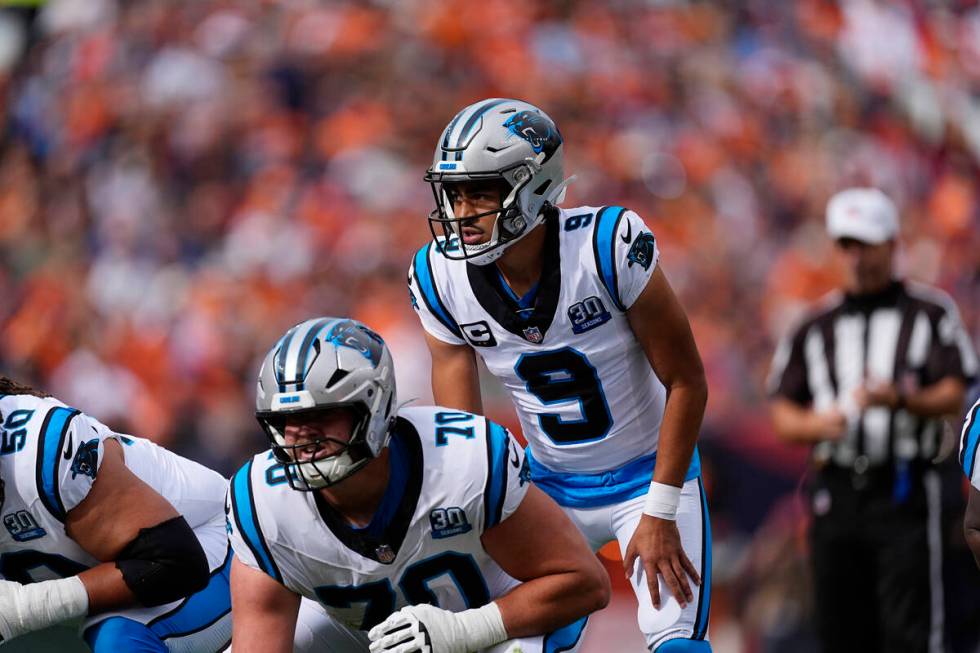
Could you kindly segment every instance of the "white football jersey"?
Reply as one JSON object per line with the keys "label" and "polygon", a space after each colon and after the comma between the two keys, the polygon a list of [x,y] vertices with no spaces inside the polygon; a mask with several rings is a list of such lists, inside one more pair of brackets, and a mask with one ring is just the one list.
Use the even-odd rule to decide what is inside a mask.
{"label": "white football jersey", "polygon": [[980,398],[967,413],[961,434],[959,460],[964,471],[974,488],[980,489],[980,465],[977,460],[977,451],[980,446]]}
{"label": "white football jersey", "polygon": [[[127,468],[171,503],[201,538],[201,532],[221,528],[227,481],[217,473],[199,464],[172,453],[145,439],[115,433],[98,421],[53,398],[42,398],[30,395],[7,395],[0,397],[0,509],[4,528],[0,530],[0,577],[24,583],[71,576],[100,563],[74,542],[65,532],[64,523],[67,514],[87,496],[94,483],[103,460],[105,439],[115,438],[122,444]],[[204,546],[212,570],[221,566],[228,545]],[[202,545],[215,539],[207,537],[202,539]]]}
{"label": "white football jersey", "polygon": [[331,617],[355,630],[366,631],[406,604],[428,603],[453,611],[477,607],[509,591],[518,583],[494,562],[481,545],[481,533],[513,514],[528,490],[523,451],[504,428],[480,416],[433,407],[402,408],[389,444],[391,465],[388,488],[371,525],[361,529],[353,527],[326,503],[319,493],[292,490],[282,467],[268,450],[253,457],[232,478],[228,504],[230,537],[235,555],[247,566],[263,571],[290,590],[321,603]]}
{"label": "white football jersey", "polygon": [[[645,493],[653,467],[666,393],[629,325],[626,312],[641,294],[659,261],[656,239],[638,215],[621,207],[584,207],[558,210],[557,218],[547,219],[542,274],[537,286],[524,299],[515,296],[494,265],[478,266],[444,257],[440,251],[446,241],[430,242],[417,252],[409,272],[410,297],[426,331],[443,342],[474,347],[490,370],[509,390],[532,454],[532,478],[562,505],[579,507],[623,500]],[[614,470],[619,489],[604,495],[593,484],[609,488],[609,479],[587,478]],[[690,477],[696,476],[696,456]],[[448,247],[459,247],[454,239]]]}

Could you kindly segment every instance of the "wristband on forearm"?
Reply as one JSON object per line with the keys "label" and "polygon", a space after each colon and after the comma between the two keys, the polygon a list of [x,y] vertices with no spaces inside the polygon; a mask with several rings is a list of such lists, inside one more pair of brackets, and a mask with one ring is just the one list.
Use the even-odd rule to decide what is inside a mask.
{"label": "wristband on forearm", "polygon": [[662,519],[675,521],[682,488],[653,481],[647,493],[643,512],[648,515]]}
{"label": "wristband on forearm", "polygon": [[5,639],[11,639],[70,619],[86,616],[89,605],[88,594],[82,582],[76,575],[65,579],[44,581],[30,584],[21,584],[6,580],[0,590],[0,634]]}
{"label": "wristband on forearm", "polygon": [[481,650],[493,646],[509,639],[503,622],[502,615],[496,602],[492,601],[479,608],[466,610],[455,614],[461,632],[465,634],[468,650]]}

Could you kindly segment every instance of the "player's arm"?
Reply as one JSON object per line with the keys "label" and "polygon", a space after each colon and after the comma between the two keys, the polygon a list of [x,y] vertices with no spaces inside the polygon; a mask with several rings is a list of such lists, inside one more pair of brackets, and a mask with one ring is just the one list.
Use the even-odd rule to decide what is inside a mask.
{"label": "player's arm", "polygon": [[485,531],[481,540],[486,551],[506,573],[523,582],[508,593],[481,607],[455,613],[428,605],[413,605],[400,610],[370,631],[372,653],[415,653],[419,651],[434,650],[455,653],[485,649],[510,639],[543,634],[561,628],[607,605],[611,592],[608,576],[576,528],[556,504],[537,488],[530,486],[516,510],[508,517]]}
{"label": "player's arm", "polygon": [[964,532],[966,541],[972,552],[976,562],[980,567],[980,490],[971,485],[969,491],[968,503],[964,519]]}
{"label": "player's arm", "polygon": [[499,607],[508,638],[524,637],[549,632],[605,607],[609,600],[611,590],[608,575],[575,526],[554,501],[532,484],[516,512],[484,533],[482,540],[485,549],[507,574],[523,582],[509,593],[495,601]]}
{"label": "player's arm", "polygon": [[235,557],[232,563],[231,576],[231,587],[234,649],[236,653],[285,653],[293,650],[294,636],[301,597],[291,591],[260,570],[248,566]]}
{"label": "player's arm", "polygon": [[659,265],[638,298],[627,311],[627,317],[632,330],[657,375],[667,390],[666,406],[660,432],[654,481],[680,487],[690,464],[707,401],[708,391],[704,370],[686,314],[673,292]]}
{"label": "player's arm", "polygon": [[482,404],[477,363],[473,349],[467,345],[450,344],[441,340],[426,332],[425,337],[432,361],[431,379],[434,402],[438,405],[478,414],[482,413]]}
{"label": "player's arm", "polygon": [[626,311],[630,326],[658,377],[666,388],[667,396],[663,419],[660,429],[656,465],[645,512],[626,550],[624,565],[627,575],[633,574],[637,557],[644,567],[654,606],[660,608],[658,575],[662,577],[681,606],[694,599],[687,577],[699,585],[700,579],[696,569],[682,549],[675,516],[680,494],[696,443],[708,396],[707,384],[702,364],[686,314],[673,292],[661,268],[657,266],[637,300]]}
{"label": "player's arm", "polygon": [[86,497],[66,513],[65,532],[87,552],[103,562],[71,578],[23,585],[6,580],[0,589],[0,634],[8,639],[71,618],[136,605],[153,606],[171,602],[202,589],[208,582],[208,564],[204,551],[190,527],[168,502],[127,469],[119,442],[107,438],[98,473]]}

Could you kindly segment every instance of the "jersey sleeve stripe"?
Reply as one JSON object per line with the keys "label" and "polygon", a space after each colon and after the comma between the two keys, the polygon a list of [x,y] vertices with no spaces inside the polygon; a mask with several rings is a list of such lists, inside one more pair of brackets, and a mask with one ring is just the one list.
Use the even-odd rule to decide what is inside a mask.
{"label": "jersey sleeve stripe", "polygon": [[440,297],[433,280],[431,265],[429,258],[432,246],[431,242],[416,252],[413,268],[415,279],[425,304],[429,311],[448,329],[457,337],[462,338],[462,334],[457,324],[446,309]]}
{"label": "jersey sleeve stripe", "polygon": [[508,467],[507,463],[508,447],[508,437],[503,427],[489,420],[486,421],[487,457],[487,478],[484,495],[485,531],[500,523],[504,503],[507,481]]}
{"label": "jersey sleeve stripe", "polygon": [[264,572],[282,584],[282,576],[266,544],[255,509],[251,473],[253,461],[250,461],[238,471],[232,481],[231,488],[231,493],[233,512],[241,534],[256,560]]}
{"label": "jersey sleeve stripe", "polygon": [[81,411],[64,407],[55,407],[48,411],[41,426],[37,451],[36,480],[38,494],[47,510],[59,521],[65,522],[67,512],[59,492],[59,469],[65,438],[72,419]]}
{"label": "jersey sleeve stripe", "polygon": [[615,306],[621,311],[626,311],[619,293],[617,273],[615,262],[616,236],[625,208],[616,206],[608,206],[601,209],[596,218],[596,223],[593,234],[593,248],[598,273],[601,280]]}
{"label": "jersey sleeve stripe", "polygon": [[960,458],[961,465],[966,475],[972,482],[976,461],[978,445],[980,442],[980,400],[973,407],[969,415],[963,431]]}

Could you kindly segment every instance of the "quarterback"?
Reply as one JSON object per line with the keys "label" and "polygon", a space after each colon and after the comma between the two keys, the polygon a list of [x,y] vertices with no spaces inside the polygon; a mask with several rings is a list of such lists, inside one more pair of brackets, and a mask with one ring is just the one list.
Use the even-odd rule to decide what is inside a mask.
{"label": "quarterback", "polygon": [[[575,527],[545,494],[529,484],[522,451],[505,429],[475,414],[435,407],[401,408],[397,406],[392,358],[383,340],[364,325],[349,319],[318,318],[291,328],[268,353],[259,372],[256,416],[272,442],[271,450],[256,455],[233,476],[227,509],[235,558],[232,567],[233,636],[235,653],[315,649],[344,653],[460,653],[478,651],[537,653],[577,650],[588,613],[603,607],[609,598],[608,578]],[[313,627],[303,646],[295,630],[302,596],[319,603],[325,611],[319,627]]]}
{"label": "quarterback", "polygon": [[219,651],[228,644],[231,632],[229,581],[230,559],[223,512],[227,481],[217,473],[137,437],[115,433],[96,420],[44,394],[0,376],[0,510],[4,527],[0,532],[0,634],[0,643],[66,620],[82,619],[82,636],[95,653],[122,651]]}
{"label": "quarterback", "polygon": [[440,135],[427,177],[437,206],[428,219],[434,240],[417,251],[409,271],[410,297],[422,321],[432,358],[432,387],[436,403],[475,413],[482,409],[475,354],[511,393],[526,439],[532,480],[566,510],[594,548],[617,539],[639,604],[638,621],[650,651],[711,651],[706,636],[710,590],[710,532],[696,442],[708,394],[704,373],[688,321],[660,266],[657,241],[638,214],[619,206],[558,207],[564,195],[563,139],[555,123],[539,108],[518,100],[494,98],[461,109]]}

